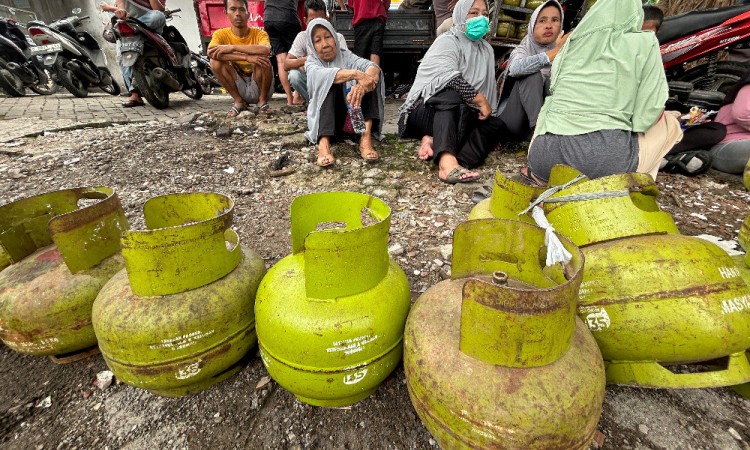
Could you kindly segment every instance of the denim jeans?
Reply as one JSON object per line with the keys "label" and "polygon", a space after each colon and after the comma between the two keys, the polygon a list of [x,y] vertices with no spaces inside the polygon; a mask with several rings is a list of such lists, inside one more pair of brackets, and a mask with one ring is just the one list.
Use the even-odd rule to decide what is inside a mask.
{"label": "denim jeans", "polygon": [[[133,16],[132,18],[136,19],[156,32],[161,34],[166,24],[166,17],[161,11],[155,10],[150,10],[139,16]],[[129,66],[125,67],[121,66],[123,77],[128,91],[132,92],[135,88],[132,83],[133,71],[133,67]]]}

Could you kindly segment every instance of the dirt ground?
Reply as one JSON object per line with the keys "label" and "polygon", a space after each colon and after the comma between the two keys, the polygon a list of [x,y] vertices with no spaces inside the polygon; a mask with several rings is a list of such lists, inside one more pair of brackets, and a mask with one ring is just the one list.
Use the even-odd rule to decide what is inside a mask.
{"label": "dirt ground", "polygon": [[[235,226],[244,244],[260,252],[268,267],[290,252],[289,209],[292,199],[301,194],[331,190],[348,190],[372,193],[389,203],[393,211],[390,243],[394,256],[408,276],[414,298],[437,281],[450,260],[444,253],[456,225],[465,219],[472,206],[471,196],[477,184],[451,187],[438,182],[434,167],[415,158],[417,143],[390,136],[380,150],[383,159],[376,165],[365,165],[354,146],[346,143],[334,148],[339,164],[332,170],[320,170],[312,164],[316,151],[301,138],[305,117],[278,113],[269,118],[246,117],[225,128],[214,116],[184,117],[183,123],[126,125],[52,133],[0,147],[0,204],[43,192],[84,185],[109,185],[118,191],[132,228],[143,227],[141,205],[150,197],[177,192],[206,190],[227,193],[235,199]],[[91,385],[98,372],[108,369],[100,355],[67,365],[55,365],[48,358],[20,355],[0,345],[0,448],[19,449],[117,448],[138,449],[164,448],[383,449],[438,448],[412,408],[407,393],[403,369],[399,367],[371,397],[348,408],[332,409],[307,406],[272,381],[256,388],[267,374],[255,350],[238,374],[194,397],[165,398],[122,384],[114,384],[103,391]],[[608,449],[750,449],[750,402],[728,389],[656,390],[609,386],[599,427]],[[695,179],[673,174],[659,177],[661,207],[674,215],[683,234],[708,234],[727,240],[735,239],[740,223],[750,210],[750,197],[739,178],[713,172]],[[514,174],[523,163],[523,145],[509,146],[492,155],[481,171],[485,181],[497,170]],[[293,174],[277,178],[268,177],[268,166],[284,151],[290,151]]]}

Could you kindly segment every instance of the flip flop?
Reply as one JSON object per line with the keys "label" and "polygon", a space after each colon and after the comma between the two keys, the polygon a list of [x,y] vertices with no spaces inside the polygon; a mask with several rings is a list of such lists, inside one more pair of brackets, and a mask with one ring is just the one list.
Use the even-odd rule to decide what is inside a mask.
{"label": "flip flop", "polygon": [[120,105],[124,108],[129,108],[141,106],[144,106],[145,104],[143,100],[129,100],[125,102]]}
{"label": "flip flop", "polygon": [[270,111],[270,104],[266,102],[267,103],[259,104],[258,103],[258,108],[259,112],[264,113],[269,113]]}
{"label": "flip flop", "polygon": [[317,166],[321,168],[325,168],[333,166],[335,163],[335,159],[331,153],[330,155],[326,155],[318,156],[316,163]]}
{"label": "flip flop", "polygon": [[479,175],[467,178],[463,178],[463,175],[472,172],[462,166],[458,166],[452,170],[445,179],[438,178],[442,182],[448,184],[469,183],[477,180],[481,177]]}
{"label": "flip flop", "polygon": [[[694,176],[702,174],[708,171],[712,164],[713,156],[709,151],[703,150],[694,150],[671,155],[667,155],[663,158],[667,160],[666,165],[659,170],[669,173],[680,173],[687,176]],[[689,166],[694,159],[700,162],[700,166],[691,168]]]}
{"label": "flip flop", "polygon": [[528,167],[522,167],[518,172],[522,179],[527,182],[536,187],[546,187],[546,185],[538,180],[536,176],[531,173]]}
{"label": "flip flop", "polygon": [[229,118],[233,118],[237,117],[240,113],[247,110],[249,106],[245,105],[241,106],[243,107],[237,107],[236,105],[232,105],[231,109],[230,110],[227,114],[228,119]]}

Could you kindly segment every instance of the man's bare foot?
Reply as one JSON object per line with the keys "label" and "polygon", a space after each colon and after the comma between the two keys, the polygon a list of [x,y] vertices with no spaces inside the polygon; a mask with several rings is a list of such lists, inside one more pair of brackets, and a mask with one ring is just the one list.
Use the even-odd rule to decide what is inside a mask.
{"label": "man's bare foot", "polygon": [[438,178],[442,181],[449,184],[464,183],[471,182],[479,179],[480,175],[479,173],[469,170],[461,166],[454,155],[445,152],[440,155]]}
{"label": "man's bare foot", "polygon": [[305,101],[300,94],[296,91],[294,91],[293,96],[293,101],[291,105],[290,106],[304,105]]}
{"label": "man's bare foot", "polygon": [[419,159],[425,161],[432,157],[434,153],[432,147],[433,141],[433,137],[427,135],[422,138],[420,147],[418,153]]}

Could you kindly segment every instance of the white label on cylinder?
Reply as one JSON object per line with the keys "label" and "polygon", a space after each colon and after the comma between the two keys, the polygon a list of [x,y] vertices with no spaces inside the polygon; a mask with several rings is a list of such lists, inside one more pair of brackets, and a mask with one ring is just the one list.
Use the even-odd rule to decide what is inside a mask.
{"label": "white label on cylinder", "polygon": [[200,364],[203,360],[199,360],[195,362],[188,365],[183,368],[178,370],[175,375],[175,378],[181,380],[187,379],[196,376],[201,370]]}
{"label": "white label on cylinder", "polygon": [[592,331],[601,331],[610,327],[611,323],[610,318],[605,309],[601,307],[584,307],[580,309],[583,313],[587,313],[585,317],[585,321],[588,328]]}
{"label": "white label on cylinder", "polygon": [[359,371],[348,374],[345,374],[343,380],[344,384],[351,385],[355,384],[363,380],[368,372],[368,368],[364,368]]}
{"label": "white label on cylinder", "polygon": [[340,352],[344,352],[345,355],[348,355],[360,352],[364,349],[366,345],[378,339],[378,335],[366,335],[332,342],[332,346],[326,349],[327,353]]}
{"label": "white label on cylinder", "polygon": [[156,344],[149,345],[149,350],[165,349],[169,348],[174,351],[183,349],[193,345],[202,339],[214,334],[215,330],[205,331],[196,331],[172,338],[163,339]]}

